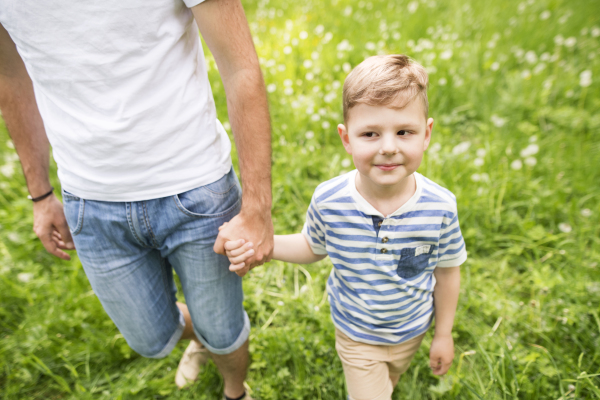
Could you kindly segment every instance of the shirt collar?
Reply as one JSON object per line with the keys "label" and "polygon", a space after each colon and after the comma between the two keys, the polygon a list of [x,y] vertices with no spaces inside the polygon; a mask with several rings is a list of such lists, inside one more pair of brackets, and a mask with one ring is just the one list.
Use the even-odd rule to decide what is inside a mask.
{"label": "shirt collar", "polygon": [[422,189],[422,175],[417,172],[414,172],[416,187],[416,191],[410,199],[393,213],[387,216],[385,216],[369,203],[358,191],[356,187],[356,175],[358,172],[356,169],[348,173],[348,184],[351,195],[355,201],[358,209],[367,215],[378,216],[382,218],[386,218],[402,214],[412,208],[417,202],[421,195]]}

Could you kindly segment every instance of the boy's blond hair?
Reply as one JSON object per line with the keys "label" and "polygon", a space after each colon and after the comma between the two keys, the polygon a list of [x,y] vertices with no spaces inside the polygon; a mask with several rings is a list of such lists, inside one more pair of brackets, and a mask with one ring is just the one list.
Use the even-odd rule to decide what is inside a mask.
{"label": "boy's blond hair", "polygon": [[360,103],[375,106],[388,106],[394,102],[394,108],[403,108],[416,98],[420,98],[423,103],[426,119],[428,115],[428,101],[427,97],[428,77],[427,73],[422,66],[404,55],[381,55],[369,57],[353,69],[345,80],[343,88],[343,110],[344,122],[347,123],[349,110]]}

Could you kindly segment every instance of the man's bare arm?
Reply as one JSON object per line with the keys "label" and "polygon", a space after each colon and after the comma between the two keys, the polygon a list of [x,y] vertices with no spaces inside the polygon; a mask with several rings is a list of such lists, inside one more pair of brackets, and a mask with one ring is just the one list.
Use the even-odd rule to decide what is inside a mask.
{"label": "man's bare arm", "polygon": [[255,245],[255,256],[245,264],[249,267],[237,273],[242,276],[251,268],[269,260],[273,249],[273,230],[270,213],[271,205],[271,134],[266,92],[264,82],[246,18],[240,0],[208,0],[192,8],[193,13],[203,37],[215,58],[225,88],[229,116],[238,152],[243,186],[242,211],[220,232],[215,245],[215,251],[225,255],[224,244],[227,240],[243,238]]}
{"label": "man's bare arm", "polygon": [[[49,179],[49,146],[42,120],[36,103],[31,80],[11,38],[4,27],[0,23],[0,109],[20,159],[31,197],[37,197],[48,192],[51,187]],[[55,256],[70,260],[70,256],[60,249],[73,249],[72,239],[63,212],[62,205],[54,195],[34,204],[34,230],[47,250]]]}

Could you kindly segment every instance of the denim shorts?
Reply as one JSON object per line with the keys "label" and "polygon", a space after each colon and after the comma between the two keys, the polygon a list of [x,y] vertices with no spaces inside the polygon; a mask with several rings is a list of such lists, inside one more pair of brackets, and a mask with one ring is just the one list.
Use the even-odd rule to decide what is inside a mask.
{"label": "denim shorts", "polygon": [[241,187],[233,169],[216,182],[173,196],[137,202],[110,202],[85,200],[63,190],[64,210],[80,260],[93,289],[108,314],[133,350],[145,357],[160,358],[169,354],[181,337],[186,322],[176,305],[176,288],[173,278],[173,269],[179,277],[197,337],[211,353],[228,354],[239,348],[248,338],[250,330],[249,319],[243,307],[242,279],[228,269],[229,263],[225,256],[214,253],[213,247],[220,225],[234,217],[241,209]]}

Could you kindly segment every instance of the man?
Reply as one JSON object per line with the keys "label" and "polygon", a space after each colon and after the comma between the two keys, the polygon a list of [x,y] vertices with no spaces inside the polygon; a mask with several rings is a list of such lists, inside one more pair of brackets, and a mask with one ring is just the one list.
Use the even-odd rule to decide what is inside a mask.
{"label": "man", "polygon": [[[224,377],[224,393],[227,399],[243,398],[248,358],[249,321],[242,305],[241,278],[229,271],[222,243],[237,236],[256,243],[255,254],[240,275],[270,259],[272,248],[270,169],[270,127],[264,83],[244,12],[239,0],[110,0],[99,2],[0,0],[0,108],[18,153],[33,203],[34,230],[47,250],[55,256],[69,260],[68,250],[76,248],[90,283],[111,318],[134,350],[147,357],[165,357],[180,339],[193,339],[180,364],[177,383],[181,386],[195,379],[205,346]],[[239,155],[244,194],[231,167],[229,139],[217,118],[199,39],[198,27],[215,58],[224,84],[231,124]],[[49,142],[52,146],[63,191],[64,207],[54,195],[48,178]],[[172,268],[181,279],[187,305],[175,302]],[[217,238],[218,226],[230,220]]]}

